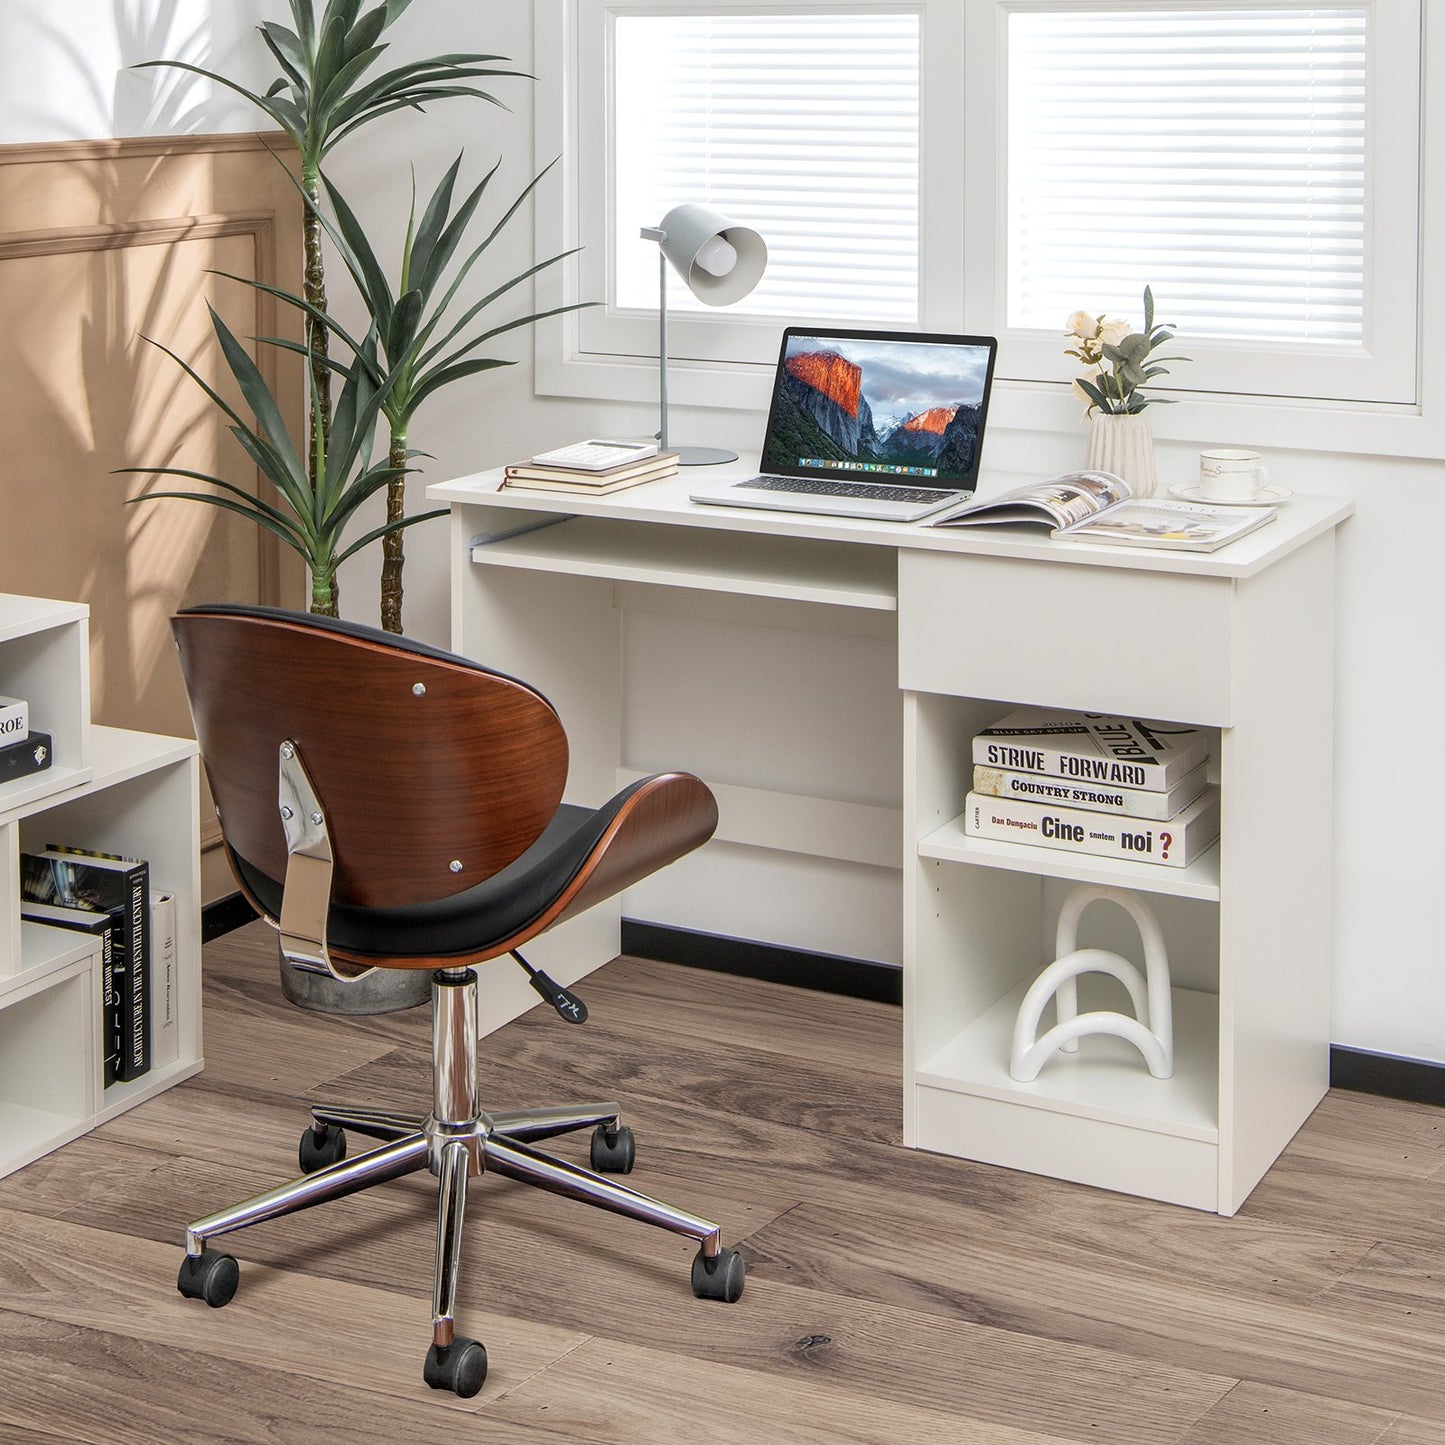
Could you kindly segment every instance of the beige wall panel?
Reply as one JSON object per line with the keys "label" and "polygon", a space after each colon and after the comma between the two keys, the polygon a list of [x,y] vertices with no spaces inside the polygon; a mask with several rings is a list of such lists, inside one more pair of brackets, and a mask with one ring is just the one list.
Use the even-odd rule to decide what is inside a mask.
{"label": "beige wall panel", "polygon": [[[194,601],[302,602],[300,569],[267,533],[224,511],[178,500],[126,505],[127,497],[189,484],[114,473],[126,466],[169,465],[213,473],[254,493],[260,485],[254,468],[229,436],[217,407],[148,337],[181,355],[222,392],[231,395],[205,307],[208,301],[241,338],[296,331],[293,317],[248,286],[213,275],[218,270],[300,289],[300,201],[267,138],[227,136],[0,148],[0,417],[8,443],[0,473],[0,590],[85,601],[90,605],[95,718],[111,725],[187,735],[189,718],[167,626],[171,611]],[[263,347],[258,357],[299,433],[303,381],[294,359]],[[209,846],[217,840],[206,799],[202,826]],[[231,890],[213,867],[208,897]]]}

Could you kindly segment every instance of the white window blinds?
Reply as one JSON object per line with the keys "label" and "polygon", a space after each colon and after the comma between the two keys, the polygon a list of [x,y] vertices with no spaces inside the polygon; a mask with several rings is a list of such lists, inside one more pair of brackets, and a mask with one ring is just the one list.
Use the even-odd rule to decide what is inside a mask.
{"label": "white window blinds", "polygon": [[1008,16],[1008,212],[1007,313],[1010,326],[1057,329],[1079,307],[1139,321],[1143,285],[1151,284],[1163,318],[1191,337],[1334,346],[1361,345],[1366,328],[1366,185],[1369,27],[1363,5],[1235,6],[1173,4],[1151,8],[1022,10]]}
{"label": "white window blinds", "polygon": [[[769,268],[756,290],[728,313],[909,324],[917,321],[919,309],[919,19],[917,13],[620,14],[613,28],[613,304],[624,309],[657,307],[657,248],[638,239],[639,227],[656,225],[672,204],[701,201],[760,232],[769,246]],[[669,288],[669,307],[707,311],[679,284]]]}

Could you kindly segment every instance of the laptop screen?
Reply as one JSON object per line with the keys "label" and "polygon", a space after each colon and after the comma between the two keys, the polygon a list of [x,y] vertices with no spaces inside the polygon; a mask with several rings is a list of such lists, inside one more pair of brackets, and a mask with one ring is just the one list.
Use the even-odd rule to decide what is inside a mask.
{"label": "laptop screen", "polygon": [[790,327],[784,333],[761,460],[762,471],[793,477],[815,475],[850,481],[899,481],[914,486],[971,491],[977,479],[997,342],[991,337]]}

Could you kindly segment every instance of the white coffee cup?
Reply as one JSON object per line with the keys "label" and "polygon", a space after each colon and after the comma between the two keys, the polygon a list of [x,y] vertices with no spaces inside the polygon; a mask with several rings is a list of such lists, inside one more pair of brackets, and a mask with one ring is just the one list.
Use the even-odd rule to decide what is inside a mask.
{"label": "white coffee cup", "polygon": [[1237,502],[1254,500],[1268,484],[1268,474],[1259,452],[1239,449],[1211,449],[1200,452],[1200,472],[1199,493],[1206,501]]}

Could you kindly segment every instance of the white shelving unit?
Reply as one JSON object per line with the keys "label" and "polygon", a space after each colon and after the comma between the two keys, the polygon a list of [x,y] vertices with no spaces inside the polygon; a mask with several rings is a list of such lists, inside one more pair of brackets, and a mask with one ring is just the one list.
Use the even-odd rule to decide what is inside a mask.
{"label": "white shelving unit", "polygon": [[[82,605],[0,594],[0,691],[28,699],[34,727],[54,735],[54,762],[48,770],[0,786],[0,1176],[6,1175],[202,1068],[200,1014],[200,909],[197,752],[194,742],[96,726],[90,720],[88,610]],[[103,992],[97,944],[85,936],[20,920],[19,856],[55,840],[149,859],[153,886],[175,893],[178,913],[178,985],[181,1031],[178,1060],[137,1080],[103,1087],[100,1036]]]}

